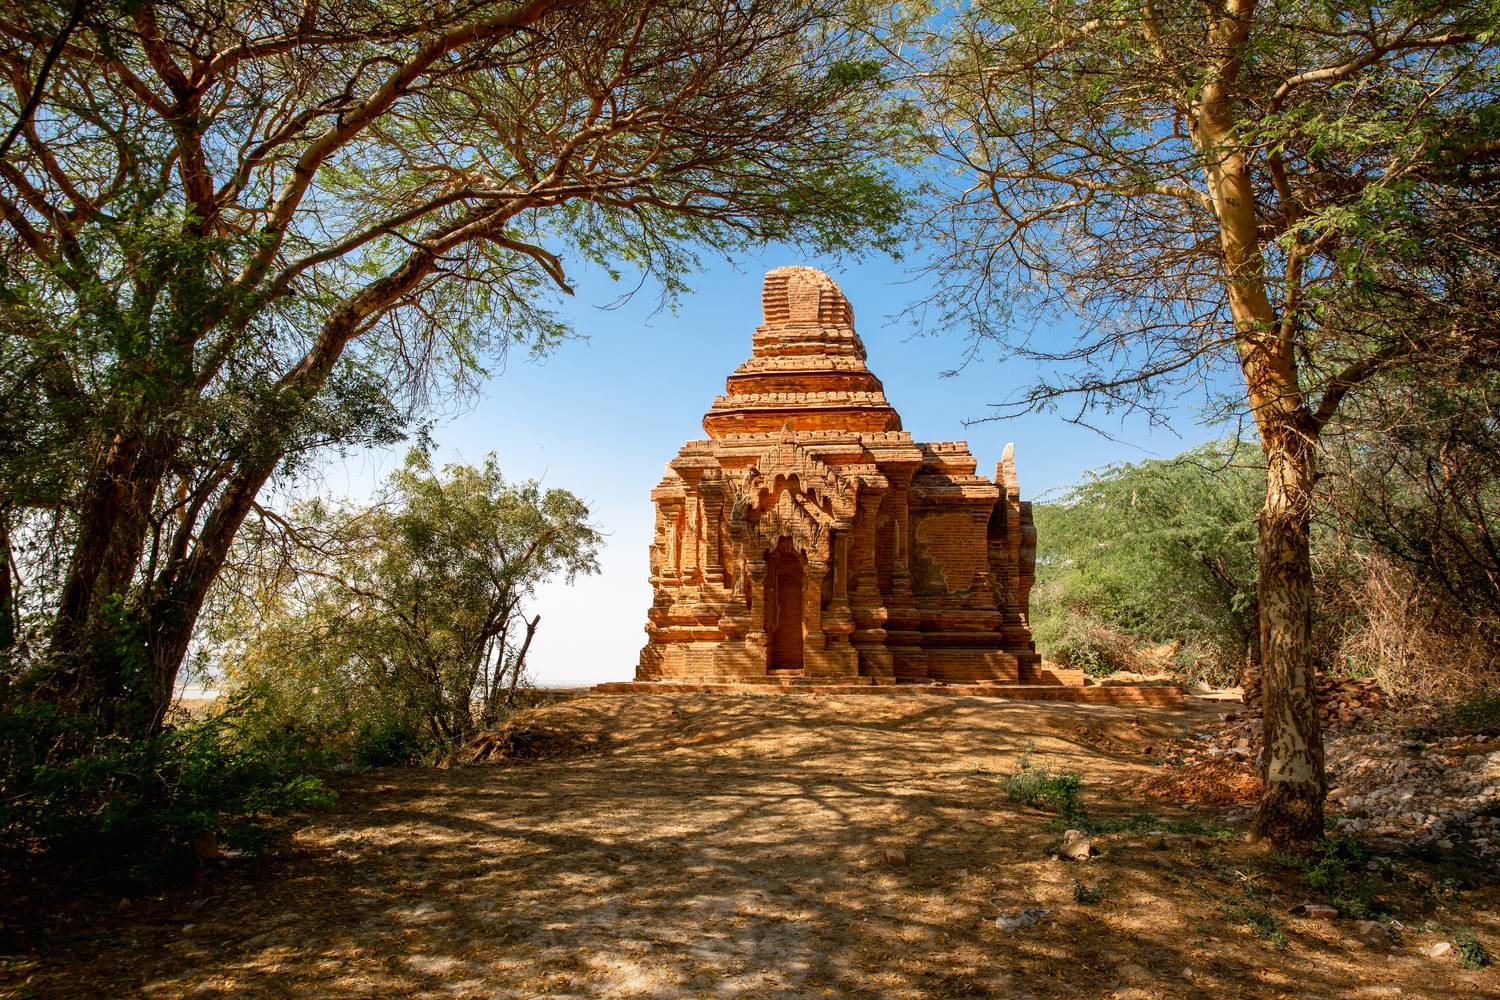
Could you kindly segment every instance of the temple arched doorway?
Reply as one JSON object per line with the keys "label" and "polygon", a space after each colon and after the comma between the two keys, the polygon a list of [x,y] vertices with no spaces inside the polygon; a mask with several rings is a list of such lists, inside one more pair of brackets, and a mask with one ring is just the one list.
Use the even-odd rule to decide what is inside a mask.
{"label": "temple arched doorway", "polygon": [[804,570],[802,557],[793,547],[789,538],[782,536],[768,559],[765,592],[765,611],[767,618],[769,670],[800,670],[803,666],[804,625],[803,620],[803,602]]}

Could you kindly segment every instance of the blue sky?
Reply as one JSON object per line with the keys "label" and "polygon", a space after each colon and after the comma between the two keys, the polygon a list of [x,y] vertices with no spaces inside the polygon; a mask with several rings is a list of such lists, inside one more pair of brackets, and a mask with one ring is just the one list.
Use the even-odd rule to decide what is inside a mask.
{"label": "blue sky", "polygon": [[[1030,382],[1036,370],[1023,362],[1001,363],[991,354],[948,379],[941,376],[961,361],[966,343],[957,335],[914,336],[898,314],[929,290],[905,265],[879,257],[860,262],[821,261],[776,248],[731,262],[707,260],[674,312],[657,312],[657,297],[649,286],[620,308],[602,308],[619,297],[623,286],[591,272],[575,273],[577,292],[563,312],[581,335],[539,362],[518,353],[491,375],[469,407],[435,426],[436,460],[476,462],[493,450],[510,480],[536,478],[584,497],[606,537],[598,576],[546,586],[534,604],[543,618],[529,659],[533,680],[542,685],[576,685],[631,678],[644,635],[645,611],[650,601],[646,559],[653,519],[649,493],[684,440],[704,437],[700,419],[734,367],[749,355],[751,332],[759,323],[760,280],[767,269],[788,264],[816,265],[831,274],[851,301],[872,372],[883,380],[888,397],[918,441],[967,440],[983,474],[991,474],[1006,442],[1015,441],[1022,496],[1034,499],[1077,482],[1085,471],[1114,462],[1172,455],[1216,436],[1185,406],[1166,429],[1151,429],[1141,420],[1098,419],[1114,440],[1045,414],[965,426]],[[321,489],[359,497],[401,460],[400,450],[363,455],[328,470]],[[1049,338],[1068,337],[1065,326],[1040,331]]]}

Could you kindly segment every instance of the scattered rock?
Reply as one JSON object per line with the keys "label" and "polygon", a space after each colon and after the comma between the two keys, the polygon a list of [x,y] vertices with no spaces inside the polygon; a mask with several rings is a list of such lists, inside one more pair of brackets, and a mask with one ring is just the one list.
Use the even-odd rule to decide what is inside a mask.
{"label": "scattered rock", "polygon": [[1453,945],[1449,942],[1443,941],[1434,944],[1420,950],[1421,954],[1434,959],[1446,957],[1453,952]]}
{"label": "scattered rock", "polygon": [[1340,916],[1337,908],[1330,905],[1313,902],[1305,902],[1293,907],[1288,911],[1293,914],[1307,917],[1312,919],[1335,920]]}
{"label": "scattered rock", "polygon": [[1394,940],[1388,928],[1374,920],[1360,920],[1355,923],[1355,933],[1366,947],[1388,949],[1394,945]]}
{"label": "scattered rock", "polygon": [[[1387,704],[1372,680],[1319,677],[1326,733],[1325,748],[1328,773],[1336,779],[1328,797],[1328,814],[1338,832],[1377,842],[1383,840],[1447,850],[1466,848],[1492,861],[1500,854],[1500,738],[1495,735],[1444,735],[1424,730],[1418,740],[1409,731],[1395,732],[1379,727],[1367,731],[1350,723],[1369,720]],[[1140,794],[1176,803],[1199,802],[1246,806],[1258,800],[1261,790],[1257,762],[1264,742],[1259,712],[1245,711],[1185,738],[1156,744],[1157,758],[1168,766],[1135,785]],[[1258,706],[1258,690],[1253,678],[1245,687],[1247,705]]]}
{"label": "scattered rock", "polygon": [[[1336,730],[1352,725],[1374,712],[1383,711],[1387,706],[1387,701],[1374,678],[1361,678],[1335,677],[1319,671],[1316,680],[1321,721],[1325,730]],[[1244,679],[1242,690],[1242,701],[1257,716],[1260,706],[1260,685],[1258,671],[1250,670]]]}
{"label": "scattered rock", "polygon": [[1004,932],[1012,932],[1033,927],[1043,918],[1053,911],[1049,909],[1030,908],[1007,914],[1002,914],[994,919],[995,927]]}
{"label": "scattered rock", "polygon": [[900,848],[887,847],[882,850],[881,855],[883,862],[887,865],[893,867],[904,867],[908,864],[908,860],[906,852]]}
{"label": "scattered rock", "polygon": [[1080,831],[1071,829],[1064,832],[1062,844],[1058,852],[1058,858],[1066,860],[1087,860],[1094,851],[1091,840]]}

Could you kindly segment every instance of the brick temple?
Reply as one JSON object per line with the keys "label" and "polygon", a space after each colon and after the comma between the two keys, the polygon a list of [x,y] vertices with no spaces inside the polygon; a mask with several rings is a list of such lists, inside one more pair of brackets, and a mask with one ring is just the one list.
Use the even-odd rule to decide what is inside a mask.
{"label": "brick temple", "polygon": [[1081,684],[1081,678],[1042,672],[1027,623],[1036,541],[1029,504],[1020,498],[1012,446],[1007,446],[992,479],[976,474],[976,460],[964,442],[921,443],[912,439],[867,364],[851,306],[831,277],[809,267],[781,267],[766,274],[762,291],[763,323],[753,334],[751,357],[736,369],[702,421],[708,439],[687,442],[651,495],[657,512],[649,566],[654,596],[635,680],[679,683],[772,682],[856,685],[910,683],[1039,685]]}

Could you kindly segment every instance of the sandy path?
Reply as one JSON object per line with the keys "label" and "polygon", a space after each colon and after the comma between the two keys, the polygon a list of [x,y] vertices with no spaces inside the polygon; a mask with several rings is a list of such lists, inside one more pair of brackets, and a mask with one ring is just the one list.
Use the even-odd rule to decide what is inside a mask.
{"label": "sandy path", "polygon": [[[584,757],[452,770],[386,769],[350,781],[334,809],[297,834],[293,855],[252,875],[228,875],[118,917],[109,937],[76,937],[9,971],[18,996],[584,997],[717,998],[1023,996],[1449,996],[1491,989],[1497,979],[1413,955],[1416,935],[1398,955],[1374,957],[1339,926],[1285,917],[1290,947],[1280,951],[1227,918],[1223,907],[1255,879],[1250,847],[1205,837],[1141,835],[1106,839],[1104,856],[1080,866],[1050,859],[1048,816],[1007,803],[998,786],[1030,742],[1039,762],[1085,771],[1089,806],[1098,815],[1139,810],[1124,792],[1128,780],[1154,771],[1137,750],[1215,711],[1203,704],[1186,713],[1000,703],[970,699],[687,696],[583,699],[544,711],[548,724],[606,736],[603,748]],[[995,914],[1028,907],[1054,910],[1038,928],[1006,935],[992,925]],[[1084,726],[1108,729],[1118,753],[1101,752],[1078,737]],[[1471,921],[1495,949],[1494,895]],[[1075,877],[1105,890],[1094,906],[1074,902]],[[907,864],[889,864],[886,847],[904,851]]]}

